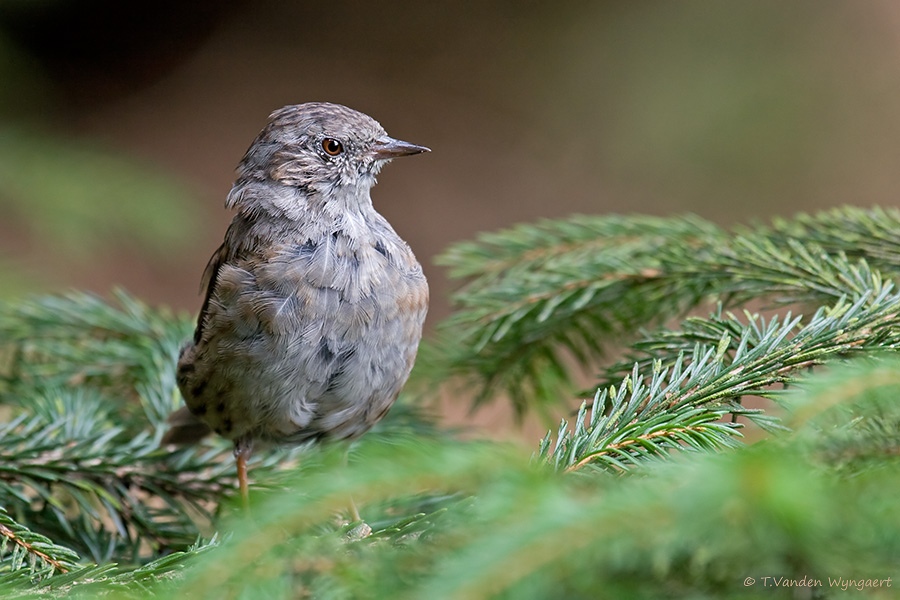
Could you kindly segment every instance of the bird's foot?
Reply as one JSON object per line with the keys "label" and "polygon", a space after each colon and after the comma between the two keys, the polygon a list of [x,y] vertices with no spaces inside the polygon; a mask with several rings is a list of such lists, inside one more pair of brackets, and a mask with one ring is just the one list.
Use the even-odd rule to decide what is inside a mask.
{"label": "bird's foot", "polygon": [[346,534],[348,541],[353,542],[359,541],[368,537],[372,534],[372,529],[366,522],[359,522],[349,530]]}

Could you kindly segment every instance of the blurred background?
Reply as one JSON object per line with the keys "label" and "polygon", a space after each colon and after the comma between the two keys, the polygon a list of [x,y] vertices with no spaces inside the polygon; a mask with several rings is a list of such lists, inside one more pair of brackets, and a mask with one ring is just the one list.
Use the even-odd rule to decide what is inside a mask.
{"label": "blurred background", "polygon": [[447,313],[450,286],[431,258],[450,243],[517,222],[574,213],[695,213],[725,225],[843,204],[897,205],[900,179],[900,3],[890,0],[579,2],[556,3],[513,0],[484,3],[390,2],[281,2],[270,0],[120,2],[109,0],[0,0],[0,297],[79,288],[104,294],[117,285],[150,302],[194,313],[199,307],[199,277],[231,218],[222,206],[238,161],[272,110],[286,104],[322,99],[345,104],[376,117],[393,136],[432,147],[432,154],[397,161],[383,172],[373,194],[375,204],[416,251],[432,283],[431,326]]}

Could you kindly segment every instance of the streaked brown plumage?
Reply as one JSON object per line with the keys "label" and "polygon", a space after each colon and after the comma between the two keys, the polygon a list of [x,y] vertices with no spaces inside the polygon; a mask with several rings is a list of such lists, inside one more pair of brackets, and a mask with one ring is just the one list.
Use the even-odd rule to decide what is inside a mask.
{"label": "streaked brown plumage", "polygon": [[424,152],[429,149],[392,139],[374,119],[343,106],[325,103],[308,103],[278,109],[244,156],[225,206],[237,210],[224,241],[212,257],[203,276],[205,297],[193,339],[184,346],[178,362],[177,381],[192,417],[183,411],[175,417],[166,442],[200,434],[199,422],[234,442],[242,488],[246,495],[245,464],[255,439],[287,444],[322,439],[352,439],[363,434],[385,415],[408,377],[415,358],[428,303],[428,287],[421,268],[409,247],[373,207],[369,192],[381,167],[393,157]]}

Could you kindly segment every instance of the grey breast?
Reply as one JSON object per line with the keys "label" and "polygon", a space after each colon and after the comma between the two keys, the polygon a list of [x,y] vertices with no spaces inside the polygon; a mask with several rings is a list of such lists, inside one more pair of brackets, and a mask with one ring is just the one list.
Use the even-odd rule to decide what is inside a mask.
{"label": "grey breast", "polygon": [[428,299],[428,287],[421,269],[412,252],[383,219],[379,219],[370,236],[352,236],[338,230],[314,240],[309,238],[251,253],[248,257],[223,264],[217,273],[201,340],[185,352],[181,362],[194,364],[194,379],[205,376],[203,385],[185,381],[187,405],[219,433],[233,439],[248,434],[265,439],[290,442],[319,437],[352,438],[366,432],[390,407],[409,375],[421,335]]}

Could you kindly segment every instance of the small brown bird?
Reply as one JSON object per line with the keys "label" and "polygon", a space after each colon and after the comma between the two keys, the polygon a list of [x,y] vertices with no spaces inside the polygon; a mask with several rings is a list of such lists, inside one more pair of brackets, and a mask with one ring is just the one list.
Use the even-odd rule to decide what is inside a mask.
{"label": "small brown bird", "polygon": [[209,262],[202,279],[205,296],[193,339],[182,348],[177,367],[177,381],[187,406],[176,413],[164,442],[179,443],[212,431],[233,441],[241,493],[247,504],[247,461],[255,441],[295,444],[311,440],[351,440],[366,432],[387,413],[409,375],[415,358],[428,305],[428,286],[421,267],[410,248],[373,207],[370,192],[380,169],[393,158],[430,151],[425,147],[393,139],[373,118],[340,105],[308,102],[275,111],[238,166],[236,179],[225,205],[237,211],[221,245]]}

